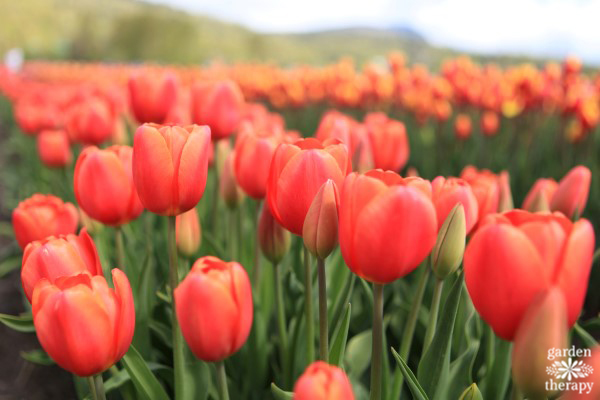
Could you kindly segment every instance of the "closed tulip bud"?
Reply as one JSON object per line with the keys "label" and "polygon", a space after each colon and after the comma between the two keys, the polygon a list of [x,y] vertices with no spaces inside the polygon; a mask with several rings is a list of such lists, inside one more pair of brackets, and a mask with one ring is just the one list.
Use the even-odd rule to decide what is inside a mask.
{"label": "closed tulip bud", "polygon": [[371,148],[373,155],[373,161],[375,168],[394,171],[400,171],[409,159],[409,144],[405,126],[402,122],[389,119],[382,113],[373,113],[365,116],[365,124],[367,128]]}
{"label": "closed tulip bud", "polygon": [[235,132],[241,119],[244,109],[244,97],[238,85],[232,81],[223,81],[212,84],[209,86],[203,85],[197,86],[192,89],[192,118],[195,123],[209,126],[215,141],[228,137]]}
{"label": "closed tulip bud", "polygon": [[466,389],[465,390],[461,395],[459,399],[460,400],[483,400],[483,397],[476,383],[474,383]]}
{"label": "closed tulip bud", "polygon": [[78,215],[77,210],[73,204],[64,202],[58,197],[50,195],[35,194],[29,198],[20,202],[18,206],[12,211],[12,224],[16,239],[20,247],[24,249],[30,242],[43,239],[50,236],[75,233],[78,225]]}
{"label": "closed tulip bud", "polygon": [[301,235],[306,215],[314,197],[321,187],[328,179],[332,179],[336,185],[341,185],[344,178],[350,169],[350,161],[346,145],[336,142],[326,141],[322,143],[316,139],[310,138],[297,141],[293,144],[282,143],[276,150],[271,164],[267,189],[267,202],[273,215],[281,225],[296,235]]}
{"label": "closed tulip bud", "polygon": [[472,126],[471,119],[468,115],[464,114],[458,114],[455,120],[454,127],[455,135],[457,139],[464,140],[468,139],[471,135],[472,131]]}
{"label": "closed tulip bud", "polygon": [[201,226],[196,208],[193,208],[188,211],[177,216],[176,219],[176,241],[177,247],[180,253],[188,257],[192,256],[199,250],[201,243]]}
{"label": "closed tulip bud", "polygon": [[294,387],[294,391],[293,400],[354,400],[354,395],[350,381],[342,369],[321,361],[311,363],[304,372],[298,379]]}
{"label": "closed tulip bud", "polygon": [[432,253],[432,265],[433,271],[438,279],[443,280],[457,269],[462,261],[465,247],[466,231],[466,222],[464,208],[459,202],[452,210],[447,217],[438,233],[437,240]]}
{"label": "closed tulip bud", "polygon": [[499,176],[499,195],[498,212],[502,212],[507,211],[514,209],[514,205],[510,185],[510,177],[507,171],[502,171]]}
{"label": "closed tulip bud", "polygon": [[76,375],[84,377],[98,374],[108,369],[124,356],[130,346],[133,337],[135,325],[135,312],[131,287],[126,275],[118,269],[112,269],[114,289],[109,288],[105,279],[101,276],[93,276],[82,274],[69,277],[65,276],[59,278],[54,282],[43,279],[36,285],[33,296],[33,318],[37,336],[43,348],[58,365]]}
{"label": "closed tulip bud", "polygon": [[225,166],[226,161],[232,151],[232,149],[229,141],[217,141],[214,146],[214,150],[216,157],[216,164],[215,166],[219,175],[221,175]]}
{"label": "closed tulip bud", "polygon": [[432,181],[432,200],[436,209],[438,220],[438,231],[446,220],[448,216],[458,203],[463,206],[466,223],[466,232],[469,233],[477,222],[479,207],[475,196],[470,185],[463,179],[451,177],[447,178],[439,176]]}
{"label": "closed tulip bud", "polygon": [[64,130],[43,130],[37,137],[37,148],[40,159],[44,165],[54,168],[60,168],[69,165],[72,161],[72,153],[68,136]]}
{"label": "closed tulip bud", "polygon": [[235,156],[235,152],[230,152],[230,153],[225,161],[224,166],[219,181],[219,191],[227,207],[232,210],[237,208],[243,201],[244,197],[244,193],[238,185],[233,170],[233,165]]}
{"label": "closed tulip bud", "polygon": [[195,125],[183,127],[173,126],[163,126],[152,124],[144,124],[137,129],[134,139],[133,154],[133,179],[140,199],[145,208],[152,212],[162,215],[178,215],[196,206],[204,192],[207,175],[211,131],[208,127]]}
{"label": "closed tulip bud", "polygon": [[165,122],[171,108],[176,104],[178,92],[178,83],[176,77],[171,73],[153,73],[149,71],[142,71],[131,76],[128,83],[131,108],[136,119],[140,124],[145,123],[155,123],[160,124]]}
{"label": "closed tulip bud", "polygon": [[588,220],[581,219],[574,223],[567,219],[563,214],[531,213],[520,210],[513,210],[502,214],[490,215],[484,220],[467,245],[464,258],[465,282],[474,306],[483,320],[487,322],[498,336],[506,340],[513,340],[516,330],[524,315],[537,293],[556,286],[561,290],[566,300],[568,323],[572,327],[580,314],[587,289],[594,248],[594,230]]}
{"label": "closed tulip bud", "polygon": [[71,234],[66,235],[52,236],[42,240],[32,242],[25,249],[22,260],[21,277],[22,285],[27,299],[31,302],[32,297],[35,286],[40,279],[46,279],[51,283],[60,277],[86,273],[93,275],[102,275],[102,269],[97,251],[93,241],[85,229],[82,229],[79,235]]}
{"label": "closed tulip bud", "polygon": [[110,139],[114,133],[115,127],[115,118],[109,104],[104,98],[95,96],[90,96],[73,105],[68,111],[66,124],[68,133],[73,141],[89,145],[98,145]]}
{"label": "closed tulip bud", "polygon": [[391,282],[412,272],[432,250],[436,240],[438,226],[436,212],[431,200],[431,183],[420,178],[402,178],[397,174],[390,171],[372,170],[363,175],[352,173],[345,180],[340,193],[339,222],[339,238],[342,255],[348,266],[355,274],[371,282],[383,284]]}
{"label": "closed tulip bud", "polygon": [[338,242],[338,215],[339,195],[335,183],[330,179],[322,185],[322,186],[315,196],[306,216],[303,227],[303,237],[304,243],[307,248],[312,254],[321,259],[325,259],[333,250]]}
{"label": "closed tulip bud", "polygon": [[559,211],[571,218],[581,215],[585,209],[588,198],[591,180],[591,172],[586,166],[577,166],[570,170],[568,174],[560,181],[556,190],[551,200],[550,207],[551,211]]}
{"label": "closed tulip bud", "polygon": [[222,360],[230,356],[239,350],[245,342],[249,334],[253,317],[253,303],[250,283],[245,269],[238,262],[225,262],[215,257],[207,256],[199,259],[195,262],[190,272],[174,291],[177,317],[184,337],[192,352],[201,360],[213,362]]}
{"label": "closed tulip bud", "polygon": [[568,342],[567,315],[565,299],[560,289],[553,288],[537,295],[527,310],[516,332],[512,354],[512,376],[515,383],[528,398],[545,398],[552,392],[547,385],[548,377],[547,369],[556,361],[562,361],[561,357],[549,357],[550,352],[555,349],[566,349]]}
{"label": "closed tulip bud", "polygon": [[550,211],[550,202],[554,193],[558,187],[558,183],[552,179],[538,179],[527,195],[522,205],[522,209],[532,212],[546,211]]}
{"label": "closed tulip bud", "polygon": [[291,243],[291,236],[289,232],[280,225],[271,213],[269,207],[265,204],[262,208],[258,224],[258,239],[261,250],[265,257],[273,263],[276,264],[280,262],[288,251]]}
{"label": "closed tulip bud", "polygon": [[99,149],[94,146],[87,147],[80,155],[75,166],[74,179],[74,191],[79,205],[90,217],[107,225],[118,226],[125,224],[138,217],[143,212],[143,207],[138,196],[133,180],[132,163],[133,149],[129,146],[116,145],[105,149]]}

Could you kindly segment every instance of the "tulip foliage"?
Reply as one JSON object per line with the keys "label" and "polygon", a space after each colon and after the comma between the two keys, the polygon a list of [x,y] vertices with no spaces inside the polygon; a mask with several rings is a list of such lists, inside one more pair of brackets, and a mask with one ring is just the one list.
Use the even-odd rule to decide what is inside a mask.
{"label": "tulip foliage", "polygon": [[599,169],[600,80],[583,74],[574,59],[542,68],[481,66],[465,58],[449,60],[437,75],[394,54],[384,72],[370,65],[359,71],[345,61],[328,66],[285,69],[265,64],[202,67],[163,67],[31,62],[23,73],[0,70],[0,132],[8,138],[1,146],[11,161],[0,172],[6,184],[0,204],[12,212],[12,222],[0,234],[13,240],[0,254],[0,279],[20,279],[24,308],[22,315],[0,314],[0,322],[19,331],[36,333],[41,349],[22,353],[26,361],[57,366],[72,374],[75,390],[62,398],[180,400],[197,399],[398,400],[596,398],[600,392],[598,274],[595,229],[600,223],[600,194],[594,177]]}

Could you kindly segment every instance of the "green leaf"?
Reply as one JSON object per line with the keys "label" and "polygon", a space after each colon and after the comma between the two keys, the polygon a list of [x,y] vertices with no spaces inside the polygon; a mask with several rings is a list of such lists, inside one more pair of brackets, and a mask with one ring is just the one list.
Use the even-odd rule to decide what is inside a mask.
{"label": "green leaf", "polygon": [[413,396],[415,400],[428,400],[428,396],[413,373],[408,366],[401,357],[395,350],[396,349],[391,348],[392,354],[396,359],[399,365],[400,369]]}
{"label": "green leaf", "polygon": [[211,233],[204,229],[202,231],[202,240],[205,240],[208,245],[213,249],[212,253],[219,258],[226,258],[226,253],[225,251],[215,238],[213,237]]}
{"label": "green leaf", "polygon": [[446,299],[437,330],[430,346],[422,357],[418,367],[418,379],[429,396],[436,399],[442,394],[444,398],[447,390],[447,380],[449,373],[450,356],[451,344],[455,321],[462,291],[462,274],[460,274],[454,283]]}
{"label": "green leaf", "polygon": [[13,256],[3,260],[0,264],[0,278],[4,277],[5,276],[14,270],[15,270],[21,266],[21,261],[22,257],[19,255],[15,256]]}
{"label": "green leaf", "polygon": [[464,390],[459,399],[460,400],[483,400],[483,399],[482,395],[477,386],[474,382],[471,385]]}
{"label": "green leaf", "polygon": [[333,339],[329,355],[329,363],[332,365],[340,366],[343,360],[347,341],[349,327],[351,314],[351,305],[352,304],[348,303],[340,326]]}
{"label": "green leaf", "polygon": [[292,400],[293,398],[293,393],[284,391],[275,385],[275,383],[271,383],[271,391],[275,400]]}
{"label": "green leaf", "polygon": [[[126,369],[121,369],[116,373],[112,373],[111,369],[112,376],[104,382],[105,393],[109,393],[122,387],[126,383],[131,381],[131,377]],[[164,365],[156,363],[148,362],[147,365],[151,371],[165,370],[169,370],[170,368]],[[91,395],[89,395],[84,398],[87,400],[91,399]]]}
{"label": "green leaf", "polygon": [[450,386],[448,390],[448,397],[452,399],[459,397],[464,388],[471,384],[473,381],[473,368],[479,347],[480,343],[476,340],[473,340],[469,345],[469,347],[455,360],[450,364],[450,372],[448,381]]}
{"label": "green leaf", "polygon": [[330,320],[330,326],[336,329],[343,315],[344,310],[346,305],[349,303],[356,278],[355,274],[351,273],[347,279],[343,288],[338,294],[334,303],[334,305],[331,309]]}
{"label": "green leaf", "polygon": [[577,323],[576,323],[574,327],[574,332],[579,336],[583,343],[586,347],[591,348],[598,346],[598,343],[591,334],[590,334]]}
{"label": "green leaf", "polygon": [[136,349],[132,345],[129,350],[122,360],[123,364],[127,370],[138,392],[142,398],[150,400],[169,400],[169,397],[160,383],[151,371],[149,367]]}
{"label": "green leaf", "polygon": [[367,330],[351,338],[348,342],[345,354],[345,362],[348,368],[349,373],[353,378],[358,379],[369,366],[371,362],[372,342],[372,330]]}
{"label": "green leaf", "polygon": [[31,314],[22,314],[19,316],[14,316],[6,314],[0,314],[0,322],[1,322],[10,328],[17,331],[26,333],[35,332],[35,326],[34,328],[33,318]]}
{"label": "green leaf", "polygon": [[36,364],[49,366],[50,365],[54,365],[55,363],[45,351],[41,349],[36,349],[29,351],[21,351],[20,354],[22,358],[28,361]]}
{"label": "green leaf", "polygon": [[511,351],[512,343],[496,338],[496,345],[494,361],[491,370],[490,374],[486,374],[482,386],[484,394],[484,398],[487,400],[500,400],[505,399],[505,395],[507,390],[510,379],[511,357]]}

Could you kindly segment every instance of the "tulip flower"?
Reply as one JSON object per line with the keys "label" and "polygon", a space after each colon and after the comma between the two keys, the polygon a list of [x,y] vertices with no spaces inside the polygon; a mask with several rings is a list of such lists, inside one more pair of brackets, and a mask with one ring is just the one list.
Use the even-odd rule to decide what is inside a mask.
{"label": "tulip flower", "polygon": [[554,179],[542,179],[537,180],[526,196],[521,208],[531,212],[544,211],[550,211],[550,202],[559,184]]}
{"label": "tulip flower", "polygon": [[259,218],[257,235],[261,251],[266,258],[274,264],[278,264],[289,250],[291,243],[291,238],[289,232],[282,227],[273,216],[267,204],[262,208]]}
{"label": "tulip flower", "polygon": [[431,182],[432,190],[432,200],[436,210],[439,230],[449,214],[458,203],[462,204],[466,221],[466,230],[468,234],[477,223],[479,207],[470,185],[463,179],[451,177],[447,178],[439,176]]}
{"label": "tulip flower", "polygon": [[390,119],[387,119],[384,114],[378,113],[365,116],[365,123],[368,133],[371,148],[373,155],[373,161],[375,168],[395,171],[399,171],[403,168],[407,161],[409,156],[409,144],[404,123]]}
{"label": "tulip flower", "polygon": [[239,187],[233,172],[233,165],[235,157],[235,151],[231,151],[225,160],[224,166],[219,181],[219,191],[227,207],[231,210],[235,209],[244,201],[244,193],[240,187]]}
{"label": "tulip flower", "polygon": [[94,146],[87,147],[80,155],[75,166],[74,181],[74,191],[79,205],[88,216],[107,225],[118,226],[125,224],[139,216],[144,209],[138,195],[133,180],[132,163],[133,149],[129,146],[114,145],[105,149],[99,149]]}
{"label": "tulip flower", "polygon": [[498,131],[499,125],[499,118],[497,113],[492,111],[485,111],[481,119],[481,130],[485,136],[491,136],[495,135]]}
{"label": "tulip flower", "polygon": [[115,289],[109,288],[105,279],[101,276],[91,276],[87,274],[60,277],[53,282],[43,279],[36,285],[33,295],[33,318],[37,336],[43,348],[58,365],[76,375],[84,377],[102,373],[123,357],[128,350],[133,337],[135,325],[135,313],[132,292],[127,276],[119,269],[112,269],[112,275]]}
{"label": "tulip flower", "polygon": [[455,136],[460,140],[464,140],[468,139],[471,135],[472,131],[472,126],[471,119],[468,115],[464,114],[458,114],[455,120],[454,127]]}
{"label": "tulip flower", "polygon": [[308,250],[315,256],[320,259],[325,259],[333,250],[337,244],[338,240],[338,216],[339,194],[334,182],[330,178],[321,187],[315,196],[306,216],[303,227],[303,237],[304,243]]}
{"label": "tulip flower", "polygon": [[25,248],[22,261],[21,276],[22,285],[27,299],[31,302],[35,285],[42,279],[46,279],[51,283],[61,276],[67,276],[79,274],[84,272],[94,275],[102,275],[102,269],[97,251],[93,241],[85,229],[81,229],[79,235],[72,234],[55,236],[32,242]]}
{"label": "tulip flower", "polygon": [[565,299],[562,292],[559,288],[550,288],[549,290],[539,293],[533,300],[524,315],[516,332],[512,354],[512,379],[528,399],[546,398],[552,392],[547,385],[549,378],[547,370],[554,362],[563,360],[550,360],[549,352],[555,349],[565,349],[568,343],[567,316]]}
{"label": "tulip flower", "polygon": [[346,179],[341,189],[339,215],[339,238],[342,255],[348,266],[355,274],[368,281],[382,284],[389,283],[413,271],[431,251],[436,241],[438,223],[435,209],[431,200],[431,184],[420,178],[402,178],[391,171],[372,170],[363,175],[352,173]]}
{"label": "tulip flower", "polygon": [[223,81],[215,83],[208,87],[204,86],[197,86],[192,89],[192,118],[195,124],[209,125],[212,133],[212,138],[216,141],[227,137],[235,132],[241,119],[244,105],[244,98],[240,89],[237,84],[231,81]]}
{"label": "tulip flower", "polygon": [[149,71],[142,71],[131,76],[128,83],[131,109],[136,119],[140,124],[145,123],[155,123],[159,124],[172,121],[166,121],[170,111],[176,103],[178,95],[178,83],[176,77],[171,73],[152,73]]}
{"label": "tulip flower", "polygon": [[75,233],[78,225],[78,215],[77,210],[73,204],[64,202],[58,197],[51,195],[35,194],[29,198],[20,202],[18,206],[12,211],[12,223],[16,239],[20,247],[24,249],[30,242],[43,239],[47,237],[55,235]]}
{"label": "tulip flower", "polygon": [[512,192],[510,186],[510,177],[507,171],[503,171],[498,175],[499,193],[498,212],[502,212],[507,211],[514,209],[514,205],[512,197]]}
{"label": "tulip flower", "polygon": [[265,198],[270,164],[278,144],[283,141],[283,134],[277,130],[270,132],[258,131],[252,125],[246,124],[236,138],[235,149],[234,167],[235,177],[240,186],[247,195],[255,199],[260,199]]}
{"label": "tulip flower", "polygon": [[88,145],[98,145],[106,141],[111,138],[116,127],[116,122],[115,117],[108,103],[104,98],[96,96],[90,96],[70,107],[67,113],[67,117],[66,127],[72,141],[79,142]]}
{"label": "tulip flower", "polygon": [[54,168],[59,168],[64,167],[70,164],[72,160],[72,153],[68,136],[64,130],[44,130],[37,135],[37,148],[40,159],[44,165]]}
{"label": "tulip flower", "polygon": [[434,273],[438,279],[442,280],[455,271],[459,267],[463,257],[465,247],[466,229],[466,219],[463,205],[458,202],[452,210],[451,210],[439,231],[435,246],[432,252],[432,268]]}
{"label": "tulip flower", "polygon": [[506,340],[512,340],[524,314],[538,292],[556,286],[563,292],[567,305],[568,325],[572,326],[577,319],[582,308],[588,282],[594,248],[594,231],[589,221],[582,219],[573,223],[561,214],[531,213],[519,210],[514,210],[501,214],[489,215],[482,223],[470,241],[465,252],[464,265],[466,285],[474,305],[484,321],[488,323],[498,336]]}
{"label": "tulip flower", "polygon": [[183,335],[193,353],[201,360],[214,362],[223,360],[238,351],[245,342],[249,334],[253,317],[253,308],[251,288],[248,276],[244,268],[238,262],[225,262],[215,257],[207,256],[197,260],[189,273],[175,290],[175,308]]}
{"label": "tulip flower", "polygon": [[350,163],[346,145],[333,141],[326,141],[322,143],[314,138],[310,138],[297,141],[293,144],[281,144],[276,150],[271,164],[267,189],[267,201],[273,215],[281,225],[296,235],[301,235],[306,215],[314,197],[324,183],[329,179],[339,186],[350,169]]}
{"label": "tulip flower", "polygon": [[133,179],[140,199],[145,208],[157,214],[173,216],[187,211],[195,206],[202,196],[206,184],[210,139],[210,132],[209,128],[194,125],[185,127],[144,124],[137,129],[134,139],[133,154]]}
{"label": "tulip flower", "polygon": [[308,366],[301,376],[298,379],[294,387],[294,391],[293,400],[354,400],[354,395],[350,381],[342,369],[321,361],[317,361]]}
{"label": "tulip flower", "polygon": [[178,251],[188,257],[190,257],[196,253],[200,247],[201,241],[201,228],[198,214],[196,208],[193,208],[188,211],[177,216],[176,219],[176,240]]}
{"label": "tulip flower", "polygon": [[[477,221],[482,221],[486,215],[497,212],[498,210],[500,199],[500,183],[497,175],[488,170],[484,169],[479,171],[475,167],[467,166],[462,170],[460,177],[469,183],[477,200],[479,212]],[[473,229],[477,228],[477,223],[476,225]]]}
{"label": "tulip flower", "polygon": [[549,208],[553,211],[559,211],[571,218],[582,214],[585,209],[589,193],[591,178],[591,172],[586,166],[577,166],[572,169],[559,183],[557,188],[552,197]]}

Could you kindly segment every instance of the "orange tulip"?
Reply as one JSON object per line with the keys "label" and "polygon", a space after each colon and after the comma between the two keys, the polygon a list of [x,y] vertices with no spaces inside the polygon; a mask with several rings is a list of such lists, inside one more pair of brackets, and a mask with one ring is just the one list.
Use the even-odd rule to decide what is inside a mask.
{"label": "orange tulip", "polygon": [[407,162],[409,155],[409,144],[404,123],[390,119],[381,113],[370,113],[365,118],[365,124],[367,129],[373,156],[373,161],[375,168],[399,172]]}
{"label": "orange tulip", "polygon": [[78,215],[77,210],[73,204],[69,203],[65,203],[58,197],[51,195],[34,194],[32,197],[20,202],[18,206],[13,210],[12,217],[12,222],[16,239],[20,247],[24,249],[30,242],[43,239],[50,236],[55,235],[75,233],[78,225]]}
{"label": "orange tulip", "polygon": [[133,182],[132,162],[133,150],[130,146],[115,145],[105,149],[99,149],[94,146],[87,147],[80,155],[76,164],[74,176],[74,191],[79,205],[90,217],[107,225],[118,226],[137,218],[144,211]]}
{"label": "orange tulip", "polygon": [[123,357],[128,350],[132,340],[135,326],[135,313],[132,292],[127,276],[121,270],[113,269],[112,274],[115,289],[109,288],[105,279],[101,276],[91,276],[87,274],[59,278],[53,282],[43,279],[36,285],[33,295],[33,317],[38,339],[46,352],[63,368],[79,376],[92,376],[105,371]]}
{"label": "orange tulip", "polygon": [[465,140],[471,136],[472,130],[472,125],[471,120],[469,116],[465,114],[458,114],[455,120],[454,127],[456,137],[461,140]]}
{"label": "orange tulip", "polygon": [[247,273],[243,267],[237,262],[225,262],[215,257],[207,256],[199,259],[195,262],[190,272],[179,285],[174,292],[177,317],[184,337],[193,353],[201,360],[214,362],[222,360],[230,356],[239,350],[245,342],[249,334],[253,317],[253,306],[251,288]]}
{"label": "orange tulip", "polygon": [[594,231],[589,221],[582,219],[573,223],[559,213],[531,213],[520,210],[515,210],[500,214],[490,215],[482,222],[469,243],[465,252],[464,263],[466,285],[474,305],[483,319],[490,325],[498,336],[506,340],[512,340],[523,316],[536,294],[553,286],[560,288],[566,298],[569,327],[573,325],[581,312],[588,282],[594,248]]}
{"label": "orange tulip", "polygon": [[137,129],[134,139],[133,154],[133,179],[142,204],[150,211],[162,215],[176,215],[184,212],[196,206],[203,194],[206,183],[211,132],[208,127],[193,125],[184,127],[172,126],[163,126],[152,124],[144,124]]}
{"label": "orange tulip", "polygon": [[341,190],[339,216],[339,238],[342,255],[348,266],[355,274],[371,282],[383,284],[391,282],[412,272],[431,251],[436,241],[438,223],[435,209],[431,200],[431,184],[420,178],[402,178],[391,171],[372,170],[363,175],[352,173],[345,180]]}
{"label": "orange tulip", "polygon": [[189,257],[195,254],[199,249],[201,242],[201,228],[198,215],[196,208],[192,208],[184,213],[180,214],[176,217],[176,242],[179,252]]}
{"label": "orange tulip", "polygon": [[588,198],[591,180],[591,172],[586,166],[577,166],[570,170],[568,174],[560,181],[557,188],[552,197],[549,208],[553,211],[559,211],[571,218],[576,215],[581,215],[585,209]]}
{"label": "orange tulip", "polygon": [[307,367],[307,368],[297,381],[294,387],[294,400],[354,400],[354,395],[350,381],[342,369],[318,360]]}
{"label": "orange tulip", "polygon": [[296,235],[301,235],[306,215],[314,197],[324,183],[329,179],[339,186],[350,169],[350,163],[346,145],[337,142],[328,140],[323,143],[313,138],[298,140],[293,144],[281,144],[275,152],[270,168],[267,192],[267,201],[273,215],[281,225]]}
{"label": "orange tulip", "polygon": [[70,147],[69,138],[67,134],[64,130],[44,130],[37,135],[37,148],[39,156],[43,164],[49,167],[53,167],[57,168],[64,167],[70,164],[72,160],[72,153]]}
{"label": "orange tulip", "polygon": [[438,230],[439,230],[449,214],[455,206],[459,203],[463,205],[466,223],[466,232],[469,233],[476,223],[478,218],[478,205],[477,200],[469,184],[463,179],[451,177],[447,178],[438,175],[432,182],[432,200],[437,212]]}
{"label": "orange tulip", "polygon": [[160,74],[147,71],[142,71],[130,77],[128,84],[131,108],[136,119],[140,123],[165,123],[171,109],[176,103],[178,95],[178,83],[174,74],[168,72]]}
{"label": "orange tulip", "polygon": [[192,93],[192,116],[194,123],[199,124],[208,125],[211,129],[213,140],[219,140],[227,137],[234,133],[238,127],[244,110],[244,98],[240,89],[237,84],[231,81],[223,81],[212,84],[210,87],[202,86],[193,88]]}
{"label": "orange tulip", "polygon": [[485,111],[481,119],[481,129],[484,135],[489,136],[493,136],[498,132],[499,124],[499,119],[498,114],[492,111]]}
{"label": "orange tulip", "polygon": [[93,275],[102,275],[102,269],[95,244],[85,229],[82,229],[79,235],[72,234],[55,236],[51,236],[45,239],[30,243],[25,249],[22,261],[21,278],[25,294],[28,300],[31,301],[35,285],[43,278],[53,282],[61,276],[68,276],[87,272]]}
{"label": "orange tulip", "polygon": [[105,99],[97,96],[90,96],[71,106],[67,113],[67,120],[66,124],[71,140],[85,144],[97,145],[109,140],[112,136],[116,127],[116,121],[109,104]]}
{"label": "orange tulip", "polygon": [[537,180],[527,195],[522,205],[522,209],[532,212],[543,211],[550,211],[550,202],[559,184],[553,179],[546,179],[542,178]]}
{"label": "orange tulip", "polygon": [[500,198],[500,183],[497,175],[486,169],[478,170],[474,167],[468,166],[462,170],[460,177],[469,183],[476,198],[478,203],[479,214],[477,220],[482,221],[485,216],[491,213],[496,213],[498,210]]}

